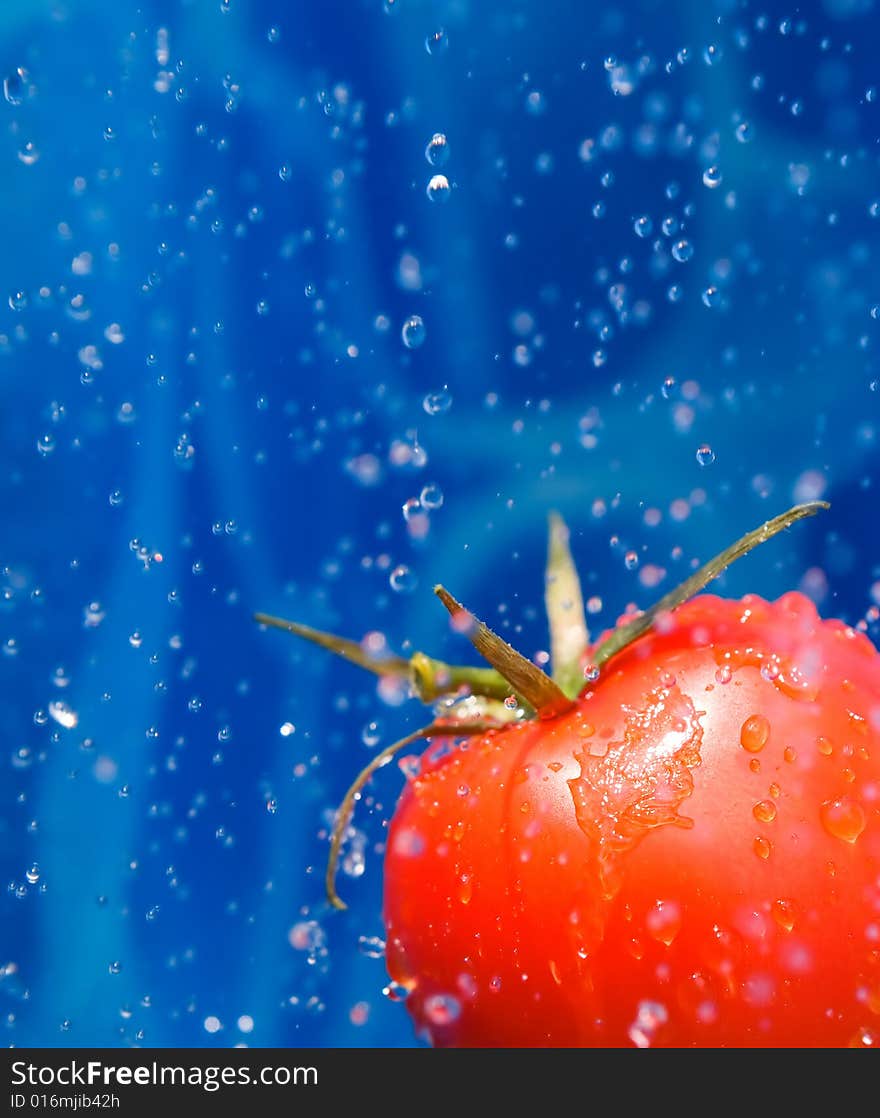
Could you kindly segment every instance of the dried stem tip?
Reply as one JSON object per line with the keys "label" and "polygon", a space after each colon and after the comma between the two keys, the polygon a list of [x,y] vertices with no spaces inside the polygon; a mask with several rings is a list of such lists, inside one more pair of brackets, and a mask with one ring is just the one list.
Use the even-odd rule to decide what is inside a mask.
{"label": "dried stem tip", "polygon": [[442,586],[438,585],[434,591],[454,619],[464,621],[463,630],[477,650],[491,666],[509,682],[511,690],[521,696],[543,717],[552,717],[572,708],[573,702],[553,680],[480,621],[474,617]]}

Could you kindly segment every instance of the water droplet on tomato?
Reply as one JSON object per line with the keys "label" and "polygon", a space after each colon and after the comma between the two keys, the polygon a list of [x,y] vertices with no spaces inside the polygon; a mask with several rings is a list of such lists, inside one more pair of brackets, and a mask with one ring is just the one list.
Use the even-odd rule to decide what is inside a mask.
{"label": "water droplet on tomato", "polygon": [[637,1048],[649,1048],[653,1042],[656,1032],[668,1021],[668,1012],[662,1003],[647,1000],[639,1003],[636,1019],[629,1028],[628,1033],[630,1039]]}
{"label": "water droplet on tomato", "polygon": [[645,924],[650,935],[656,940],[667,946],[671,945],[681,928],[683,919],[680,906],[674,901],[657,900],[646,916]]}
{"label": "water droplet on tomato", "polygon": [[752,809],[755,819],[763,823],[767,823],[771,822],[776,818],[777,812],[777,807],[770,801],[764,800],[756,803]]}
{"label": "water droplet on tomato", "polygon": [[770,723],[765,716],[758,714],[752,714],[742,725],[740,735],[740,741],[743,748],[747,751],[753,753],[760,752],[766,744],[770,733]]}
{"label": "water droplet on tomato", "polygon": [[816,744],[819,753],[825,756],[830,756],[833,752],[833,744],[827,737],[821,736],[817,738]]}
{"label": "water droplet on tomato", "polygon": [[790,900],[781,898],[774,901],[771,907],[771,911],[775,922],[779,926],[786,931],[791,931],[796,923],[797,912],[795,904]]}
{"label": "water droplet on tomato", "polygon": [[770,841],[761,836],[754,838],[753,847],[754,853],[763,860],[769,859],[772,847]]}
{"label": "water droplet on tomato", "polygon": [[825,830],[831,835],[849,843],[855,843],[865,828],[867,819],[864,810],[858,802],[847,796],[842,797],[824,802],[820,809],[820,819]]}
{"label": "water droplet on tomato", "polygon": [[461,1005],[459,1000],[452,995],[444,994],[434,994],[425,999],[424,1006],[424,1015],[430,1023],[439,1027],[450,1025],[461,1015]]}

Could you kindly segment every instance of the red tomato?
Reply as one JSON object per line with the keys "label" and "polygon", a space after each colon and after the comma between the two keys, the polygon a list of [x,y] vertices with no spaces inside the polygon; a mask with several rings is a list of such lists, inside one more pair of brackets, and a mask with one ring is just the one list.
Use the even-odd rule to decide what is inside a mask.
{"label": "red tomato", "polygon": [[387,839],[384,904],[390,974],[409,991],[406,1003],[421,1033],[437,1046],[687,1046],[866,1047],[880,1044],[880,660],[869,640],[837,621],[821,621],[807,598],[792,592],[773,604],[751,595],[738,602],[707,595],[691,600],[612,660],[568,714],[430,748],[400,800]]}

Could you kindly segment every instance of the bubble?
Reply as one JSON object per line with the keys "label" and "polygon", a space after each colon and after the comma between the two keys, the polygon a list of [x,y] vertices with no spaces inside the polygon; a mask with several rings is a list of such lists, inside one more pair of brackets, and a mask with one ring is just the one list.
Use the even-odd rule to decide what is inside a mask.
{"label": "bubble", "polygon": [[639,564],[639,559],[637,553],[631,550],[626,552],[624,559],[624,563],[627,570],[633,570],[637,568]]}
{"label": "bubble", "polygon": [[444,166],[448,161],[450,153],[449,145],[446,135],[438,132],[434,134],[428,143],[425,150],[425,157],[428,163],[433,166],[438,167]]}
{"label": "bubble", "polygon": [[435,416],[448,412],[452,405],[452,397],[445,384],[441,390],[426,394],[422,402],[423,410],[429,415]]}
{"label": "bubble", "polygon": [[641,238],[646,238],[650,236],[653,231],[653,223],[650,217],[646,215],[642,215],[635,219],[633,227],[635,234]]}
{"label": "bubble", "polygon": [[411,593],[416,589],[418,582],[417,577],[408,566],[402,564],[395,567],[391,572],[389,576],[389,585],[396,593],[407,594]]}
{"label": "bubble", "polygon": [[696,460],[699,465],[703,467],[713,464],[716,459],[715,454],[710,445],[706,444],[702,444],[697,448],[696,455]]}
{"label": "bubble", "polygon": [[108,970],[111,975],[118,975],[122,969],[122,965],[120,961],[111,961],[108,967]]}
{"label": "bubble", "polygon": [[46,457],[52,454],[56,447],[56,441],[54,437],[51,433],[45,433],[39,437],[36,444],[38,453],[42,456]]}
{"label": "bubble", "polygon": [[266,801],[266,812],[273,815],[277,813],[278,805],[278,800],[274,797],[269,797]]}
{"label": "bubble", "polygon": [[671,251],[673,258],[680,263],[684,263],[690,260],[694,254],[694,249],[692,243],[685,239],[681,239],[673,244]]}
{"label": "bubble", "polygon": [[445,29],[441,27],[436,30],[428,34],[425,40],[425,47],[429,55],[436,57],[441,56],[448,50],[449,44],[448,36]]}
{"label": "bubble", "polygon": [[747,122],[742,122],[735,128],[735,134],[737,141],[743,144],[751,142],[753,132],[751,124]]}
{"label": "bubble", "polygon": [[401,329],[401,337],[404,344],[408,349],[417,349],[424,343],[426,336],[426,329],[422,318],[418,315],[411,315],[405,321]]}
{"label": "bubble", "polygon": [[124,499],[122,491],[118,489],[113,489],[109,495],[108,500],[111,507],[117,507],[121,505]]}
{"label": "bubble", "polygon": [[278,172],[279,177],[283,182],[287,182],[291,180],[293,176],[293,170],[290,164],[284,163],[279,167]]}
{"label": "bubble", "polygon": [[35,884],[40,880],[40,869],[38,863],[33,863],[29,869],[26,872],[25,876],[28,883]]}
{"label": "bubble", "polygon": [[714,165],[706,169],[703,173],[702,180],[705,186],[711,189],[717,188],[721,183],[723,179],[722,173],[718,167]]}
{"label": "bubble", "polygon": [[422,489],[419,500],[422,506],[426,509],[431,510],[438,509],[444,504],[444,495],[440,486],[435,483],[429,483]]}
{"label": "bubble", "polygon": [[433,202],[446,202],[450,196],[451,190],[449,182],[446,176],[442,174],[435,174],[429,181],[426,188],[426,194],[429,200]]}
{"label": "bubble", "polygon": [[9,295],[8,301],[10,308],[16,311],[21,311],[27,307],[28,301],[26,292],[22,291],[16,291]]}

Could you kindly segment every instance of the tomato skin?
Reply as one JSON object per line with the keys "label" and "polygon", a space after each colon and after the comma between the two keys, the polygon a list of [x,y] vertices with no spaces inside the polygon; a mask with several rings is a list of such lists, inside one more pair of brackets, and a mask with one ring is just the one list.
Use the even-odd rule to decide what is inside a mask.
{"label": "tomato skin", "polygon": [[460,743],[432,745],[401,797],[387,835],[384,905],[390,975],[410,990],[406,1003],[420,1033],[437,1046],[687,1046],[862,1047],[880,1044],[880,658],[868,639],[836,621],[821,621],[809,600],[794,592],[771,604],[751,595],[737,602],[706,595],[693,599],[618,656],[570,713],[550,721],[527,723]]}

